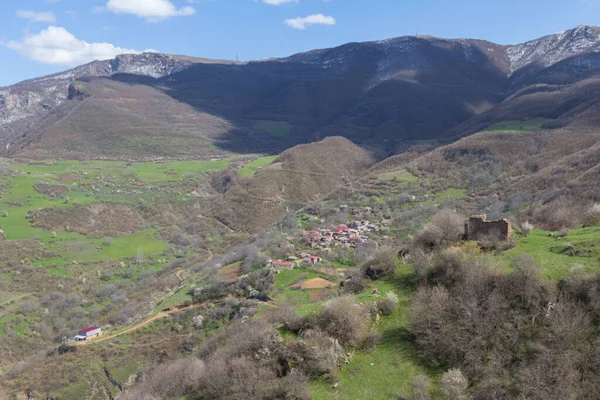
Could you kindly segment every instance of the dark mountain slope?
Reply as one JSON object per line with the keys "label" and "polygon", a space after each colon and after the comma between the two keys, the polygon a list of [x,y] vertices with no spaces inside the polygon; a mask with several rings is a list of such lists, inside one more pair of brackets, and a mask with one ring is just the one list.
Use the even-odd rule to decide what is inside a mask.
{"label": "dark mountain slope", "polygon": [[[130,144],[117,138],[120,132],[129,137],[131,125],[137,127],[136,135],[154,137],[153,123],[145,130],[141,121],[149,121],[161,114],[159,101],[150,106],[147,98],[130,97],[147,105],[135,109],[127,118],[127,106],[117,118],[111,109],[114,98],[105,95],[117,81],[149,90],[137,90],[138,96],[154,96],[167,104],[171,113],[183,116],[179,125],[163,118],[169,126],[162,136],[174,138],[172,147],[141,146],[141,157],[175,156],[208,157],[218,152],[280,152],[297,144],[310,142],[326,136],[343,136],[364,147],[390,155],[417,141],[460,137],[485,128],[487,123],[505,119],[513,120],[539,117],[569,119],[569,123],[591,116],[581,112],[581,107],[596,104],[594,80],[600,70],[600,28],[580,27],[515,46],[500,46],[485,41],[458,39],[450,40],[427,37],[404,37],[374,42],[356,43],[298,54],[282,59],[244,63],[195,59],[151,53],[121,56],[114,60],[92,63],[64,73],[26,82],[0,90],[0,145],[11,144],[9,155],[38,156],[35,150],[26,149],[35,142],[27,138],[40,137],[40,125],[44,127],[44,146],[52,153],[64,154],[60,138],[66,128],[45,129],[66,114],[67,131],[76,132],[89,156],[118,157],[137,152],[139,146],[123,152],[112,151]],[[95,88],[82,103],[95,106],[87,108],[88,117],[70,121],[72,105],[68,95],[69,84],[85,79]],[[180,142],[178,136],[189,136],[188,128],[207,118],[222,121],[229,128],[216,133],[214,128],[201,126],[193,135],[199,142]],[[110,120],[111,128],[105,136],[101,124],[88,124],[90,120]],[[175,100],[167,101],[158,91]]]}

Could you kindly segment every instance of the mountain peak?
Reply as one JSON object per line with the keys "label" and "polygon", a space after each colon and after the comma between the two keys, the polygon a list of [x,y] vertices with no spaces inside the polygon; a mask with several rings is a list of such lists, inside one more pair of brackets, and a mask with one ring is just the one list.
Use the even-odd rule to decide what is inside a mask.
{"label": "mountain peak", "polygon": [[513,73],[522,68],[529,66],[535,66],[539,68],[545,68],[575,55],[600,51],[600,27],[583,25],[580,26],[520,44],[511,46],[506,46],[507,55],[510,61],[510,68]]}

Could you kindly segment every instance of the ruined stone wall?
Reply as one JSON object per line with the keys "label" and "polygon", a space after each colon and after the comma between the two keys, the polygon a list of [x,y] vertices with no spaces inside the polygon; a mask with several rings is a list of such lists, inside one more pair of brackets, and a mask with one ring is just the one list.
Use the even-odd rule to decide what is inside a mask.
{"label": "ruined stone wall", "polygon": [[499,234],[502,240],[508,240],[512,234],[512,222],[506,219],[494,221],[486,221],[486,215],[481,215],[479,216],[470,217],[468,224],[465,224],[465,238],[468,240],[476,240],[481,235]]}

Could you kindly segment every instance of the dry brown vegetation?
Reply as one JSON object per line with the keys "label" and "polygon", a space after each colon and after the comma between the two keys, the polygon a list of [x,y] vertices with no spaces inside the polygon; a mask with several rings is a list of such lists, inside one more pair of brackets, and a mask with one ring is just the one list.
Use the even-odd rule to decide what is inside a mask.
{"label": "dry brown vegetation", "polygon": [[539,268],[530,256],[522,255],[513,261],[514,274],[507,274],[489,265],[485,259],[461,257],[447,253],[435,261],[426,278],[427,284],[418,289],[412,300],[410,316],[415,342],[425,358],[447,368],[459,368],[468,377],[468,383],[456,369],[443,376],[440,390],[449,398],[461,398],[468,384],[474,399],[530,398],[535,399],[593,398],[598,389],[597,380],[596,355],[597,323],[594,292],[587,291],[599,277],[586,278],[574,275],[557,285],[540,279]]}
{"label": "dry brown vegetation", "polygon": [[33,226],[52,231],[68,231],[80,233],[89,237],[96,238],[118,236],[134,233],[144,229],[146,225],[141,216],[130,208],[119,204],[113,204],[101,203],[86,206],[80,205],[76,205],[67,210],[55,208],[50,208],[39,211],[31,211],[28,217]]}
{"label": "dry brown vegetation", "polygon": [[214,212],[218,219],[234,230],[255,232],[266,229],[284,217],[287,211],[298,209],[311,202],[318,200],[332,191],[360,175],[373,162],[368,153],[348,140],[340,137],[332,137],[316,143],[298,146],[281,154],[272,165],[260,171],[253,177],[240,180],[225,192],[223,199],[216,202],[214,206]]}

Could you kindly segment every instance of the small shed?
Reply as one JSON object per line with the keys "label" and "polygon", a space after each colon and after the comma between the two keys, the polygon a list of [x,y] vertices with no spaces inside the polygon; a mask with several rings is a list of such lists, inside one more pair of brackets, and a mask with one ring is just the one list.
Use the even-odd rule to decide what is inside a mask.
{"label": "small shed", "polygon": [[91,327],[78,331],[77,337],[76,335],[75,340],[80,341],[84,341],[101,335],[103,333],[102,332],[101,328],[94,326],[95,327]]}

